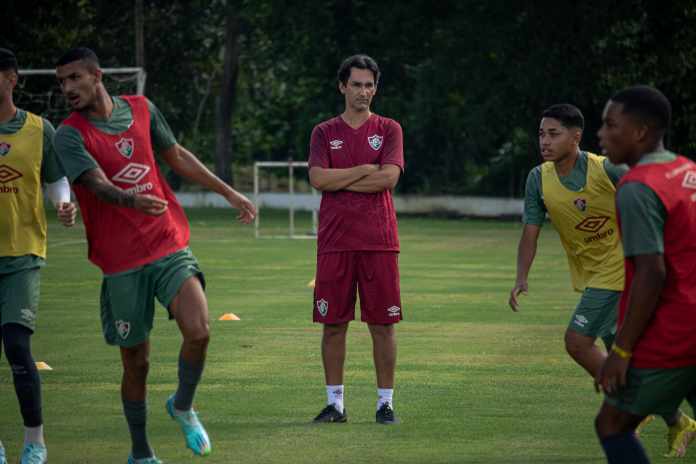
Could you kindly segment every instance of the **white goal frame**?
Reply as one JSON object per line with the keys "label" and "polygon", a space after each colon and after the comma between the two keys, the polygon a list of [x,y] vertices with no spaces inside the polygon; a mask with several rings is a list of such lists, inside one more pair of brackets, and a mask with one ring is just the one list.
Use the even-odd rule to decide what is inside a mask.
{"label": "white goal frame", "polygon": [[[312,208],[312,234],[297,234],[295,231],[295,209],[294,172],[296,168],[301,168],[308,169],[308,162],[282,161],[254,162],[253,171],[254,202],[256,207],[256,216],[254,226],[256,238],[316,239],[318,219],[318,212],[317,208]],[[264,168],[286,168],[288,171],[288,193],[290,196],[290,200],[288,209],[289,213],[289,218],[288,235],[278,235],[262,236],[260,230],[260,216],[262,203],[259,188],[259,171]],[[313,188],[311,188],[312,197],[318,197],[317,191]]]}
{"label": "white goal frame", "polygon": [[[136,75],[137,95],[144,95],[147,74],[143,67],[120,67],[118,68],[103,68],[101,69],[104,74],[134,74]],[[55,75],[55,69],[20,69],[18,72],[19,76],[44,75]]]}

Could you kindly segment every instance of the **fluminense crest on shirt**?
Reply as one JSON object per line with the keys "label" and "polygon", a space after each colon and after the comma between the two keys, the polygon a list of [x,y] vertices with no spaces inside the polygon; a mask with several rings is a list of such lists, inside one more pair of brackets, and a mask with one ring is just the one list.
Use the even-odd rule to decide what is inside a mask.
{"label": "fluminense crest on shirt", "polygon": [[11,148],[11,145],[5,142],[0,142],[0,156],[6,156],[9,152]]}
{"label": "fluminense crest on shirt", "polygon": [[115,145],[120,154],[128,159],[132,157],[134,150],[134,142],[132,138],[121,138]]}
{"label": "fluminense crest on shirt", "polygon": [[375,150],[379,150],[381,148],[383,140],[383,136],[378,135],[373,135],[368,137],[368,142],[371,148]]}

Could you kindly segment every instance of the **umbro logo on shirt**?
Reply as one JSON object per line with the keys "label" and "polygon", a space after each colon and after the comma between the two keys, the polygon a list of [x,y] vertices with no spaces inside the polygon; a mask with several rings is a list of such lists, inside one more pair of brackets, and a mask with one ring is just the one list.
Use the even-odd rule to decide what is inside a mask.
{"label": "umbro logo on shirt", "polygon": [[337,150],[342,148],[344,142],[341,140],[336,139],[329,142],[330,145],[332,150]]}

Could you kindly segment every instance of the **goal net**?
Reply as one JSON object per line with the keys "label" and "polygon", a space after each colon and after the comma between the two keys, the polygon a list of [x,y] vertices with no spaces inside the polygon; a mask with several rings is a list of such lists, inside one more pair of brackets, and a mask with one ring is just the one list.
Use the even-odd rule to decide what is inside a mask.
{"label": "goal net", "polygon": [[[308,168],[308,162],[296,162],[295,161],[259,162],[254,163],[253,176],[254,200],[257,210],[255,222],[255,238],[274,238],[311,239],[316,238],[320,198],[316,190],[311,187],[308,183],[297,179],[295,175],[298,168],[304,171]],[[264,219],[264,225],[262,229],[262,210]],[[286,215],[282,210],[288,210]]]}
{"label": "goal net", "polygon": [[[55,69],[21,69],[19,73],[18,85],[15,89],[14,96],[15,104],[22,109],[30,111],[47,119],[56,126],[67,117],[71,110],[61,91],[55,76]],[[125,67],[123,68],[102,68],[103,74],[103,81],[110,94],[114,95],[129,94],[143,95],[145,90],[146,73],[142,67]]]}

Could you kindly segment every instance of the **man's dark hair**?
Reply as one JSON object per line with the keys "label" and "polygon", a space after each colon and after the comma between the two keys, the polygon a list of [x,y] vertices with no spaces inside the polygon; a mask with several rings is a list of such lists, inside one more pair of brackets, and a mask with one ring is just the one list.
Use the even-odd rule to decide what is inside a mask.
{"label": "man's dark hair", "polygon": [[380,70],[375,60],[368,56],[363,54],[358,54],[346,58],[339,67],[337,75],[338,79],[343,85],[347,85],[348,80],[351,72],[351,68],[363,69],[372,71],[374,77],[375,85],[377,85],[380,77]]}
{"label": "man's dark hair", "polygon": [[77,47],[69,50],[60,57],[56,64],[56,67],[65,65],[77,61],[83,61],[95,69],[100,67],[99,60],[94,51],[86,47]]}
{"label": "man's dark hair", "polygon": [[619,103],[623,105],[622,113],[632,115],[642,122],[659,132],[662,137],[669,129],[671,122],[671,104],[664,94],[657,89],[646,85],[640,85],[626,88],[616,93],[611,99],[614,103]]}
{"label": "man's dark hair", "polygon": [[565,128],[578,128],[582,130],[584,129],[584,118],[580,109],[573,105],[564,103],[565,104],[556,104],[551,106],[544,110],[541,117],[544,118],[550,118],[558,120]]}
{"label": "man's dark hair", "polygon": [[16,73],[18,72],[18,63],[15,54],[11,50],[4,48],[0,48],[0,71],[6,71],[10,70]]}

